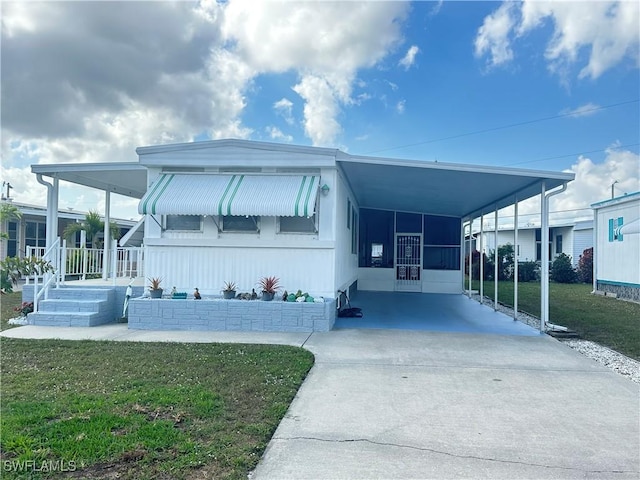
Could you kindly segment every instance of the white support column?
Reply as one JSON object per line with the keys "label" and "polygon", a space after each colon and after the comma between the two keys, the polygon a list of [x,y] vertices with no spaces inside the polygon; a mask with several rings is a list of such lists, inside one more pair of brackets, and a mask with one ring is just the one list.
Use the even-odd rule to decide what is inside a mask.
{"label": "white support column", "polygon": [[494,245],[495,248],[494,253],[494,311],[497,311],[498,307],[498,266],[499,268],[498,261],[499,260],[498,253],[498,220],[499,220],[497,204],[495,206],[495,210],[494,223],[495,221],[494,230],[494,236],[495,240]]}
{"label": "white support column", "polygon": [[466,227],[465,223],[461,221],[461,226],[460,249],[460,267],[462,280],[463,294],[465,289],[464,286],[465,282],[464,281],[464,272],[465,250],[465,244],[466,246],[465,235]]}
{"label": "white support column", "polygon": [[548,198],[546,194],[546,184],[542,181],[541,192],[541,301],[540,332],[544,333],[546,324],[548,321],[548,304],[549,282],[549,246],[548,203]]}
{"label": "white support column", "polygon": [[103,280],[107,280],[108,276],[110,262],[109,261],[110,245],[111,241],[110,236],[110,192],[106,190],[105,195],[105,204],[104,227],[103,259],[102,276]]}
{"label": "white support column", "polygon": [[51,197],[51,208],[47,210],[51,217],[50,221],[51,223],[51,228],[47,224],[47,248],[49,248],[57,239],[59,235],[58,230],[59,229],[58,222],[59,198],[59,180],[56,176],[53,179],[53,187],[50,191]]}
{"label": "white support column", "polygon": [[518,254],[518,200],[516,195],[514,206],[514,321],[518,319],[518,280],[519,270],[518,261],[519,263]]}
{"label": "white support column", "polygon": [[472,218],[469,223],[469,250],[468,248],[469,253],[468,258],[468,295],[471,299],[472,283],[472,271],[473,237],[473,227],[472,229],[473,222]]}
{"label": "white support column", "polygon": [[598,274],[596,252],[596,248],[598,236],[598,226],[597,217],[598,213],[597,210],[593,210],[593,221],[592,256],[592,276],[593,274],[592,283],[592,292],[594,295],[597,290],[597,278]]}
{"label": "white support column", "polygon": [[483,283],[484,271],[484,235],[483,224],[484,216],[481,212],[480,223],[480,244],[479,249],[480,253],[479,258],[479,285],[480,303],[483,304],[484,298],[484,287]]}

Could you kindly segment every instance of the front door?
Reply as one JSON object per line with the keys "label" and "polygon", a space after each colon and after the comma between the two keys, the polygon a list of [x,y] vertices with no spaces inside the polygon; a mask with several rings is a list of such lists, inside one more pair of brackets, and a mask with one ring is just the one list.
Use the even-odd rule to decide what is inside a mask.
{"label": "front door", "polygon": [[396,234],[395,239],[395,267],[396,283],[395,287],[396,291],[407,291],[418,292],[422,291],[421,284],[422,265],[421,261],[422,243],[422,235],[418,234]]}

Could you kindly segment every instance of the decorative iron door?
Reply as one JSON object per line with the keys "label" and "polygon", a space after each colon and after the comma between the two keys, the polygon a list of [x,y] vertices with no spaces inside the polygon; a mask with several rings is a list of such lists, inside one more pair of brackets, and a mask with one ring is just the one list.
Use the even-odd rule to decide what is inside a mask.
{"label": "decorative iron door", "polygon": [[396,234],[395,238],[396,242],[395,268],[396,272],[396,290],[421,292],[422,254],[422,235]]}

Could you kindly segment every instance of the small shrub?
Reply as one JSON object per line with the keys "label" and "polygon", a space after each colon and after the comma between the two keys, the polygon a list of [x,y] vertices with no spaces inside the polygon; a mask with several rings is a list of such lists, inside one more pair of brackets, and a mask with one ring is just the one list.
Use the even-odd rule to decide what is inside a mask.
{"label": "small shrub", "polygon": [[14,308],[14,311],[22,313],[21,314],[21,316],[26,317],[30,312],[31,314],[34,310],[34,306],[33,302],[22,302],[22,304],[21,305]]}
{"label": "small shrub", "polygon": [[591,284],[593,281],[593,247],[584,250],[582,254],[580,255],[578,265],[578,280],[583,283]]}
{"label": "small shrub", "polygon": [[523,262],[518,262],[518,282],[527,282],[534,281],[538,280],[538,264],[533,261],[527,261]]}
{"label": "small shrub", "polygon": [[578,278],[576,270],[573,268],[571,258],[567,255],[561,252],[554,260],[551,267],[551,279],[558,283],[576,283]]}

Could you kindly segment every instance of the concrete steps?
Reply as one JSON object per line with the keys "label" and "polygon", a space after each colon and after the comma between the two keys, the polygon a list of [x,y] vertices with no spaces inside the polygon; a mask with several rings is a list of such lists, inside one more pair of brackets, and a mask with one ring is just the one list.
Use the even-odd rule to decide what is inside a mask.
{"label": "concrete steps", "polygon": [[39,311],[29,314],[28,319],[30,324],[37,325],[62,326],[94,326],[114,322],[113,313],[113,304],[115,300],[115,290],[107,288],[63,288],[51,288],[47,300],[40,300],[38,307]]}

